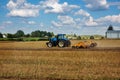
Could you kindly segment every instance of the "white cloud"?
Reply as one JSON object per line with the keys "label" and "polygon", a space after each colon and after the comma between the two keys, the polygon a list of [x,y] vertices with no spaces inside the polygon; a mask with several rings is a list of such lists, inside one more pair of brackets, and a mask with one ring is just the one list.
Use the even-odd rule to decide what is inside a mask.
{"label": "white cloud", "polygon": [[[76,19],[75,19],[77,26],[94,26],[98,25],[97,22],[95,22],[93,18],[90,14],[91,13],[89,13],[86,11],[82,9],[81,9],[73,14],[78,15],[81,17]],[[80,20],[80,18],[81,18],[81,19]]]}
{"label": "white cloud", "polygon": [[119,23],[120,25],[120,14],[118,15],[110,15],[103,17],[102,17],[96,20],[99,22],[106,23],[115,23],[115,24]]}
{"label": "white cloud", "polygon": [[45,2],[41,2],[41,3],[45,9],[45,13],[53,13],[51,12],[55,13],[59,13],[63,12],[62,7],[59,3],[58,5],[58,0],[46,0]]}
{"label": "white cloud", "polygon": [[94,19],[87,11],[83,11],[85,12],[89,14],[90,15],[84,15],[80,14],[81,16],[77,18],[74,17],[74,18],[70,16],[64,15],[66,16],[62,16],[60,15],[57,17],[58,21],[53,21],[51,22],[53,26],[62,27],[62,28],[66,27],[79,29],[81,27],[85,27],[83,26],[90,27],[102,27],[100,26],[106,27],[106,25],[110,25],[111,24],[115,26],[116,26],[120,25],[120,14],[116,15],[110,15],[96,19]]}
{"label": "white cloud", "polygon": [[81,20],[82,19],[78,18],[74,20],[77,22],[80,22]]}
{"label": "white cloud", "polygon": [[68,26],[75,25],[75,22],[73,18],[69,16],[62,16],[60,15],[56,18],[58,18],[58,22],[53,21],[51,22],[53,26],[60,27],[65,26],[67,26],[70,25]]}
{"label": "white cloud", "polygon": [[37,23],[34,21],[28,21],[28,24],[32,25]]}
{"label": "white cloud", "polygon": [[90,16],[85,22],[85,25],[88,26],[97,26],[98,24],[98,23],[94,21],[93,17]]}
{"label": "white cloud", "polygon": [[63,11],[66,12],[67,11],[71,11],[73,9],[80,8],[80,6],[74,5],[70,5],[66,2],[65,1],[62,5]]}
{"label": "white cloud", "polygon": [[80,15],[85,16],[89,16],[91,15],[87,12],[81,9],[79,11],[75,12],[75,15]]}
{"label": "white cloud", "polygon": [[51,22],[53,26],[58,27],[62,27],[63,25],[59,22],[51,21],[53,22]]}
{"label": "white cloud", "polygon": [[42,23],[41,22],[39,26],[41,27],[44,27],[44,24]]}
{"label": "white cloud", "polygon": [[10,21],[7,21],[3,22],[3,24],[12,24],[14,22]]}
{"label": "white cloud", "polygon": [[13,0],[10,0],[7,5],[8,9],[11,9],[9,10],[14,9],[17,7],[18,3],[13,2]]}
{"label": "white cloud", "polygon": [[39,15],[39,5],[34,5],[26,2],[26,0],[10,0],[7,5],[7,9],[8,8],[10,12],[6,15],[11,16],[25,17],[35,17]]}
{"label": "white cloud", "polygon": [[37,10],[25,9],[13,9],[15,10],[11,10],[9,14],[8,12],[8,16],[12,16],[25,17],[35,17],[39,15],[39,11]]}
{"label": "white cloud", "polygon": [[[60,15],[57,17],[58,21],[53,21],[51,22],[53,26],[59,27],[63,27],[67,26],[71,27],[78,28],[85,26],[96,26],[99,24],[92,18],[94,17],[90,16],[91,15],[87,12],[82,10],[81,14],[79,11],[78,11],[80,16],[81,15],[82,15],[82,17],[74,19],[73,17],[65,15],[66,16],[62,16]],[[84,14],[85,13],[87,14]],[[77,14],[76,13],[76,15],[77,15]]]}
{"label": "white cloud", "polygon": [[97,27],[102,26],[104,26],[112,24],[112,25],[116,26],[120,25],[120,14],[116,15],[110,15],[96,19],[95,20],[92,16],[86,17],[84,17],[83,20],[78,19],[78,22],[84,25],[89,26],[99,26]]}
{"label": "white cloud", "polygon": [[91,10],[104,10],[109,8],[109,6],[106,0],[83,0],[88,4],[85,6]]}
{"label": "white cloud", "polygon": [[45,13],[63,13],[67,11],[70,11],[75,8],[79,8],[79,6],[75,5],[69,5],[67,4],[69,3],[65,2],[62,4],[59,3],[59,0],[46,0],[39,3],[43,6],[44,10],[45,8]]}
{"label": "white cloud", "polygon": [[67,25],[75,24],[75,22],[72,17],[68,16],[58,16],[58,19],[62,24]]}
{"label": "white cloud", "polygon": [[10,16],[14,16],[17,17],[15,16],[22,17],[35,17],[39,15],[40,8],[41,10],[42,8],[45,12],[46,13],[63,13],[71,11],[73,9],[79,8],[81,6],[74,5],[70,5],[66,2],[65,2],[62,4],[59,3],[59,0],[50,0],[40,1],[40,4],[38,5],[36,5],[29,3],[25,0],[9,0],[9,1],[6,6],[7,6],[7,7],[10,12],[6,15]]}

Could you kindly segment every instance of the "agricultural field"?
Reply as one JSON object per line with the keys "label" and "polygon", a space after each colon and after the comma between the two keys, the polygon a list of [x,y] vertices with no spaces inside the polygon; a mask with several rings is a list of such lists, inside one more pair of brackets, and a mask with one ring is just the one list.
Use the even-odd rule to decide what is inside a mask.
{"label": "agricultural field", "polygon": [[[60,49],[57,47],[52,48],[53,50],[48,49],[46,45],[45,46],[46,41],[25,42],[0,42],[0,80],[120,80],[120,40],[94,40],[97,42],[98,46],[93,50],[86,49],[76,50],[71,50],[70,51],[71,47],[63,49]],[[72,45],[80,41],[78,40],[72,40]],[[105,50],[97,50],[97,48],[105,48]],[[110,50],[106,50],[106,48],[110,48]],[[118,48],[117,50],[114,48]],[[65,50],[68,49],[70,50]]]}

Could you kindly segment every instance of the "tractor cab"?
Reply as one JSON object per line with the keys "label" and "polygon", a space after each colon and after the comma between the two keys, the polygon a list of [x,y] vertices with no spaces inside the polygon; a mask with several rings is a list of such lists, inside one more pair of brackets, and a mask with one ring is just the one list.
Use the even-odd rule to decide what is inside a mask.
{"label": "tractor cab", "polygon": [[46,43],[48,47],[58,46],[61,47],[66,47],[70,46],[71,43],[67,38],[65,34],[59,34],[57,35],[49,40],[50,41]]}
{"label": "tractor cab", "polygon": [[67,39],[68,40],[66,36],[66,34],[59,34],[55,37],[59,40],[63,39]]}

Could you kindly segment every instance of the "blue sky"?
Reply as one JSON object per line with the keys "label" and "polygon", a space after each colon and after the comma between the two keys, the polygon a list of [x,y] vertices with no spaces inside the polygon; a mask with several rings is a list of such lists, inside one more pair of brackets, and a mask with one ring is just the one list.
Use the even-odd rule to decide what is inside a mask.
{"label": "blue sky", "polygon": [[0,32],[5,33],[14,33],[18,30],[22,30],[26,33],[30,33],[33,31],[37,30],[53,32],[56,34],[61,33],[69,34],[74,33],[80,35],[90,35],[94,34],[105,35],[105,33],[107,29],[110,24],[113,25],[114,29],[119,30],[120,30],[120,0],[0,0]]}

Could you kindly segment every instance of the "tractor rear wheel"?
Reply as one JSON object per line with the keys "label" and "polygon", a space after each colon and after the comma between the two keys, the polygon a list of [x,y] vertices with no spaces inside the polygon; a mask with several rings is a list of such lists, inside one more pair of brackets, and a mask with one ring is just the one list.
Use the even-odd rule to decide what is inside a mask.
{"label": "tractor rear wheel", "polygon": [[58,46],[62,48],[63,47],[65,47],[65,41],[62,40],[58,42]]}

